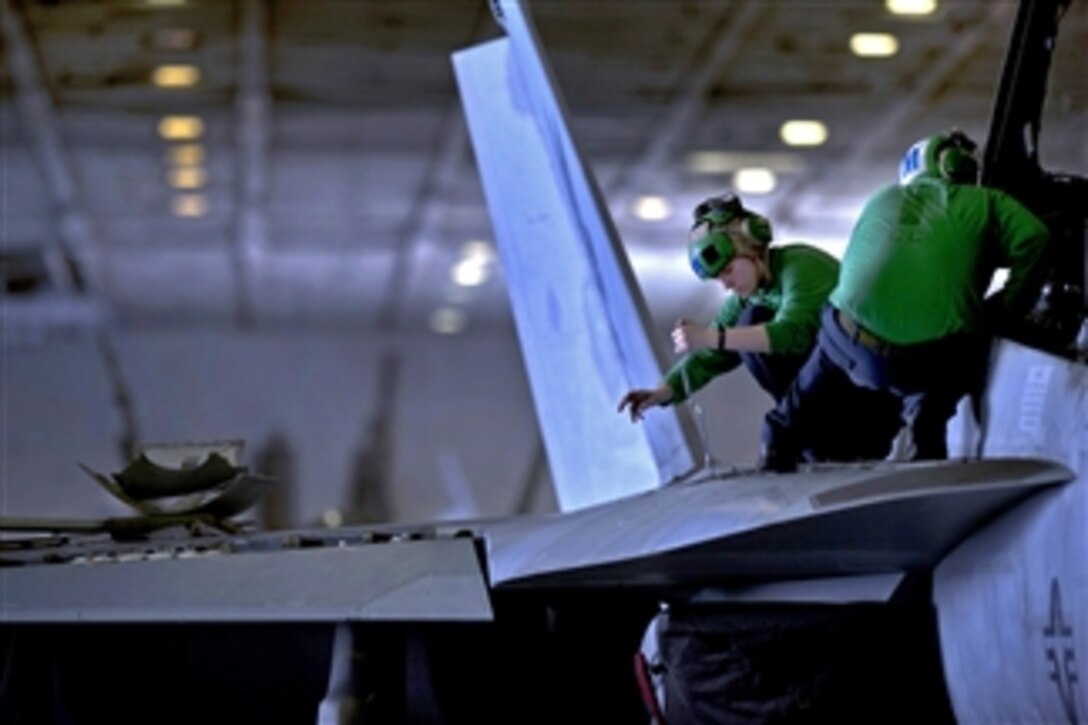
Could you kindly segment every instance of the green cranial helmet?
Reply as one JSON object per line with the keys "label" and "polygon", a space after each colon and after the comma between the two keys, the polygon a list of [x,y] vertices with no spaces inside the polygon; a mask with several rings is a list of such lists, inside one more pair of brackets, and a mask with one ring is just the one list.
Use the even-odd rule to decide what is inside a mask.
{"label": "green cranial helmet", "polygon": [[707,198],[694,208],[692,230],[703,224],[707,224],[711,229],[719,229],[738,219],[745,220],[745,229],[753,238],[756,243],[765,246],[772,241],[773,233],[770,223],[766,218],[744,207],[740,199],[733,192],[728,191],[721,195]]}
{"label": "green cranial helmet", "polygon": [[720,227],[739,217],[744,217],[748,213],[744,208],[739,198],[731,192],[726,192],[721,195],[708,198],[701,202],[694,208],[692,230],[705,222],[712,227]]}
{"label": "green cranial helmet", "polygon": [[689,260],[693,271],[702,280],[708,280],[717,277],[736,255],[735,245],[730,236],[724,230],[714,230],[688,243]]}
{"label": "green cranial helmet", "polygon": [[959,183],[976,183],[980,164],[975,154],[976,144],[960,130],[954,130],[947,133],[941,133],[922,139],[911,146],[903,157],[899,167],[899,183],[904,186],[919,178],[925,177],[940,178]]}

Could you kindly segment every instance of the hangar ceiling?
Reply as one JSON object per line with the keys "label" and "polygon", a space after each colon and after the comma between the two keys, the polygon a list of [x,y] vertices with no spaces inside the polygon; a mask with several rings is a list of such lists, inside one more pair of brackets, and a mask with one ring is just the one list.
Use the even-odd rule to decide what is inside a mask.
{"label": "hangar ceiling", "polygon": [[[137,330],[170,328],[317,329],[353,334],[366,329],[434,329],[465,334],[507,334],[512,325],[500,268],[486,256],[474,257],[477,279],[453,279],[473,242],[493,239],[450,64],[449,53],[501,35],[484,0],[3,0],[2,147],[4,311],[7,342],[39,341],[95,328]],[[692,279],[682,253],[689,208],[702,198],[737,184],[736,173],[746,166],[773,172],[773,188],[743,193],[749,205],[771,216],[780,239],[806,239],[841,250],[865,195],[892,179],[901,152],[919,136],[956,125],[983,141],[1017,3],[987,0],[942,0],[929,15],[894,15],[882,0],[736,0],[709,2],[560,0],[532,3],[532,13],[567,103],[576,140],[596,173],[652,309],[664,319],[713,306],[722,293]],[[1043,166],[1084,174],[1088,166],[1088,60],[1088,9],[1075,0],[1062,27],[1042,134]],[[781,137],[782,124],[790,120],[821,120],[828,138],[819,146],[788,146]],[[850,39],[857,32],[892,34],[899,49],[888,57],[857,57]],[[171,115],[200,121],[192,139],[165,139],[162,124]],[[657,219],[641,219],[633,209],[647,194],[666,202]]]}

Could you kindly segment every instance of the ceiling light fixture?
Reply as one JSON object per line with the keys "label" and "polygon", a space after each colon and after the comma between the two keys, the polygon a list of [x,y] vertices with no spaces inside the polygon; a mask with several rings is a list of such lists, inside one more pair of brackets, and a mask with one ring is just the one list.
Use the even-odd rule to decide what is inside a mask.
{"label": "ceiling light fixture", "polygon": [[885,0],[885,5],[888,11],[897,15],[928,15],[934,13],[937,7],[937,0]]}
{"label": "ceiling light fixture", "polygon": [[490,268],[495,259],[495,250],[489,242],[481,240],[473,240],[468,242],[462,247],[460,260],[450,269],[450,276],[453,282],[461,287],[475,287],[485,283],[490,276]]}
{"label": "ceiling light fixture", "polygon": [[828,135],[828,128],[823,122],[816,120],[791,120],[783,123],[780,129],[780,138],[787,144],[793,146],[819,146],[826,142]]}
{"label": "ceiling light fixture", "polygon": [[467,315],[460,309],[448,307],[443,307],[435,310],[431,314],[429,322],[432,330],[437,333],[447,335],[461,333],[467,326]]}
{"label": "ceiling light fixture", "polygon": [[687,159],[687,167],[691,172],[699,174],[720,174],[732,172],[736,169],[737,165],[734,155],[728,152],[706,151],[690,153]]}
{"label": "ceiling light fixture", "polygon": [[198,189],[203,187],[207,182],[207,172],[201,167],[178,167],[167,170],[167,181],[170,186],[177,189]]}
{"label": "ceiling light fixture", "polygon": [[209,205],[206,197],[200,194],[181,194],[173,197],[171,204],[171,210],[174,215],[178,217],[189,218],[201,217],[207,214]]}
{"label": "ceiling light fixture", "polygon": [[199,68],[193,65],[185,64],[168,64],[157,67],[152,73],[151,79],[154,85],[161,88],[188,88],[197,85],[201,79],[201,72]]}
{"label": "ceiling light fixture", "polygon": [[451,279],[458,285],[464,287],[475,287],[484,283],[489,276],[486,262],[482,262],[477,258],[466,258],[461,260],[451,268],[450,275]]}
{"label": "ceiling light fixture", "polygon": [[195,116],[166,116],[161,119],[158,125],[158,133],[164,140],[192,140],[202,137],[204,130],[203,120]]}
{"label": "ceiling light fixture", "polygon": [[851,36],[849,43],[851,51],[858,57],[889,57],[898,53],[899,45],[897,38],[893,35],[885,33],[857,33]]}
{"label": "ceiling light fixture", "polygon": [[660,221],[668,218],[671,213],[671,208],[667,200],[660,196],[651,195],[639,197],[635,202],[633,206],[633,210],[637,218],[643,221]]}
{"label": "ceiling light fixture", "polygon": [[473,259],[482,264],[492,263],[495,259],[495,251],[493,245],[489,242],[482,240],[471,240],[462,247],[462,257],[465,259]]}
{"label": "ceiling light fixture", "polygon": [[793,173],[805,171],[806,167],[803,157],[797,153],[783,152],[741,152],[719,151],[696,151],[689,154],[686,159],[687,169],[693,173],[704,174],[728,174],[747,167],[755,167],[766,168],[779,173]]}
{"label": "ceiling light fixture", "polygon": [[763,194],[770,193],[776,187],[777,181],[775,174],[771,170],[764,168],[745,168],[737,171],[734,175],[734,187],[738,192],[752,194]]}
{"label": "ceiling light fixture", "polygon": [[205,154],[203,146],[199,144],[179,144],[170,147],[168,151],[168,161],[171,165],[178,166],[197,166],[202,164],[205,159]]}

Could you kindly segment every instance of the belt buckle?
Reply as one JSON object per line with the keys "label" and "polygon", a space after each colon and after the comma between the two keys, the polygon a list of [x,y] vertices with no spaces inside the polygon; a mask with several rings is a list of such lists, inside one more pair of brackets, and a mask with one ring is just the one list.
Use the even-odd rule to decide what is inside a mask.
{"label": "belt buckle", "polygon": [[893,355],[895,352],[895,346],[887,341],[871,333],[866,332],[866,333],[870,339],[870,349],[880,355],[885,357]]}
{"label": "belt buckle", "polygon": [[858,339],[863,345],[876,352],[880,352],[883,346],[882,341],[871,333],[859,326],[858,329]]}
{"label": "belt buckle", "polygon": [[847,334],[852,342],[863,346],[872,349],[874,340],[872,336],[846,312],[838,309],[837,316],[840,326]]}
{"label": "belt buckle", "polygon": [[838,316],[840,325],[847,333],[852,341],[878,354],[886,354],[889,350],[888,343],[867,330],[847,313],[839,309]]}

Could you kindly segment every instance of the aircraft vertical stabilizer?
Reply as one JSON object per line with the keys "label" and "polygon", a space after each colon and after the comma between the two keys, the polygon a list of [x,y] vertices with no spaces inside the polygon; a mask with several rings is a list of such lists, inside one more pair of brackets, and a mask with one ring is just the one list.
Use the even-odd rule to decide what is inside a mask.
{"label": "aircraft vertical stabilizer", "polygon": [[454,53],[453,62],[501,258],[529,379],[561,509],[576,509],[656,487],[694,469],[701,458],[691,418],[683,408],[671,408],[634,426],[615,409],[625,390],[660,379],[664,357],[649,334],[649,314],[596,181],[579,154],[567,126],[565,108],[525,8],[519,1],[496,1],[491,4],[508,37]]}
{"label": "aircraft vertical stabilizer", "polygon": [[1005,340],[997,345],[984,406],[983,457],[1030,456],[1059,462],[1078,473],[1071,484],[1042,492],[991,523],[954,550],[934,572],[934,598],[939,615],[942,654],[956,716],[963,722],[1013,722],[1088,723],[1088,680],[1085,665],[1088,654],[1088,380],[1088,366]]}

